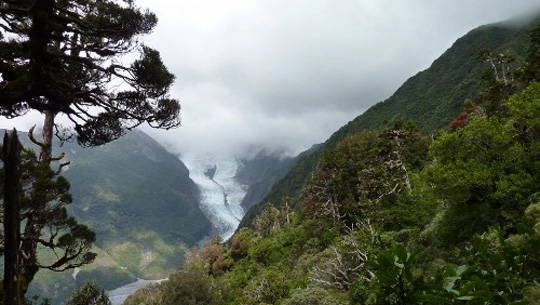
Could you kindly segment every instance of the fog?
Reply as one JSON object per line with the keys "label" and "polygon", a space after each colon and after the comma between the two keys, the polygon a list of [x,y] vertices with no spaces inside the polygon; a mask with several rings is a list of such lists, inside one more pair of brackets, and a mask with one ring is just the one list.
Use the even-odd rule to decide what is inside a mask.
{"label": "fog", "polygon": [[[236,156],[262,148],[269,150],[280,150],[295,154],[325,140],[341,126],[363,112],[370,106],[388,97],[409,77],[426,68],[458,38],[474,28],[483,24],[504,20],[540,8],[533,0],[476,0],[442,1],[415,0],[403,1],[381,0],[271,0],[222,1],[212,0],[182,1],[144,0],[137,2],[139,6],[148,8],[157,14],[159,22],[155,31],[144,39],[145,43],[159,50],[166,64],[177,77],[171,96],[179,98],[182,104],[182,127],[169,131],[145,130],[174,152],[184,155],[194,155],[206,153]],[[27,129],[38,116],[34,114],[14,122],[1,118],[0,127],[20,126]]]}

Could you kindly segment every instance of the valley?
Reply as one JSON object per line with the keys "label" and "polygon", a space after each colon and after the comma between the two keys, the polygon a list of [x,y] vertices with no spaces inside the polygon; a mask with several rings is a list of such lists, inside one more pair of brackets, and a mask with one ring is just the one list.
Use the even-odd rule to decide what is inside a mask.
{"label": "valley", "polygon": [[[348,23],[321,21],[326,31],[284,24],[280,18],[256,21],[261,39],[239,38],[237,49],[211,50],[220,56],[200,59],[201,72],[184,62],[185,91],[171,90],[176,76],[167,70],[159,53],[138,40],[138,35],[151,33],[157,23],[157,15],[140,9],[133,1],[36,1],[37,5],[2,3],[0,15],[0,113],[4,120],[36,114],[46,118],[34,133],[0,131],[4,139],[0,152],[0,251],[3,274],[0,305],[402,305],[507,304],[538,305],[540,293],[540,37],[540,8],[511,19],[469,28],[433,61],[413,74],[382,101],[368,100],[386,90],[380,80],[392,80],[413,53],[402,46],[413,35],[393,36],[390,46],[367,66],[362,51],[375,46],[367,35],[358,43],[342,28],[351,29],[362,10],[316,2],[278,11],[300,22],[294,8],[314,9],[313,16],[335,18]],[[228,10],[203,27],[206,34],[224,26],[230,32],[248,16],[271,12],[272,7],[242,7],[231,23]],[[409,20],[392,17],[391,28],[414,23],[414,14],[393,3]],[[129,67],[117,58],[138,48],[140,55]],[[181,119],[176,91],[186,95],[181,108],[196,117]],[[433,37],[420,30],[414,35],[426,50]],[[178,58],[202,51],[187,42]],[[389,32],[388,21],[383,28],[369,28],[378,35]],[[288,47],[270,44],[277,34]],[[89,23],[61,21],[72,15]],[[402,51],[403,58],[394,59],[394,48]],[[182,122],[190,136],[177,132]],[[399,66],[388,70],[385,60]],[[357,28],[355,35],[365,32],[365,25]],[[174,35],[186,35],[179,25]],[[218,46],[205,42],[204,50]],[[372,82],[358,75],[373,75]],[[374,5],[388,14],[387,7]],[[93,31],[102,26],[110,31]]]}
{"label": "valley", "polygon": [[[77,287],[88,281],[95,281],[109,291],[131,291],[147,282],[165,278],[183,262],[184,251],[194,245],[202,246],[209,240],[219,235],[224,241],[233,234],[250,204],[246,204],[247,193],[253,202],[261,200],[275,181],[283,176],[290,163],[291,158],[281,157],[275,153],[262,152],[251,158],[227,158],[208,155],[181,160],[143,132],[135,131],[122,139],[98,148],[83,148],[73,143],[65,143],[61,147],[57,144],[54,149],[56,154],[63,152],[71,163],[62,173],[70,180],[74,201],[69,207],[69,211],[98,234],[93,251],[99,254],[93,263],[79,269],[74,273],[57,273],[44,270],[37,274],[36,280],[30,289],[30,294],[49,295],[53,304],[59,304]],[[264,179],[256,178],[258,172],[266,168],[270,169]],[[27,147],[34,147],[23,133],[21,137]]]}

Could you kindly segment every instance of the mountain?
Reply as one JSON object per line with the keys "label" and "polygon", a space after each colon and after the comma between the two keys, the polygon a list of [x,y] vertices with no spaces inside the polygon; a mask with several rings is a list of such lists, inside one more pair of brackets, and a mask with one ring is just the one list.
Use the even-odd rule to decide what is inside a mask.
{"label": "mountain", "polygon": [[[55,153],[66,152],[66,157],[71,163],[62,174],[70,181],[73,203],[67,208],[80,222],[87,225],[96,232],[97,240],[94,246],[98,256],[95,262],[71,273],[57,273],[39,271],[28,295],[36,293],[49,296],[56,305],[73,291],[75,287],[91,280],[98,282],[103,288],[112,289],[140,278],[151,279],[164,278],[182,262],[184,250],[207,236],[213,227],[199,207],[200,193],[198,186],[190,179],[188,169],[176,156],[171,154],[144,132],[134,131],[115,141],[99,147],[91,148],[83,148],[73,143],[66,143],[61,147],[55,147]],[[25,135],[20,136],[27,147],[32,147]]]}
{"label": "mountain", "polygon": [[141,132],[135,131],[110,144],[94,148],[84,149],[74,145],[66,146],[67,158],[73,160],[68,171],[63,174],[71,183],[75,203],[72,207],[72,214],[95,229],[98,236],[98,245],[104,246],[121,238],[133,238],[153,231],[166,242],[172,244],[194,244],[203,236],[208,233],[209,223],[198,207],[200,193],[197,186],[190,178],[188,168],[175,156],[169,153],[152,138]]}
{"label": "mountain", "polygon": [[245,158],[226,157],[211,153],[185,157],[184,161],[190,170],[190,178],[196,182],[201,192],[200,207],[212,224],[214,229],[209,237],[219,235],[226,240],[232,235],[248,207],[261,200],[269,192],[271,187],[275,182],[283,177],[292,165],[292,158],[284,157],[278,152],[269,153],[263,150],[253,154],[249,154]]}
{"label": "mountain", "polygon": [[254,156],[255,157],[240,160],[240,165],[236,172],[235,179],[240,183],[248,186],[246,193],[241,203],[242,207],[247,210],[253,205],[259,202],[270,192],[273,185],[284,177],[294,164],[295,158],[284,156],[278,152],[271,152],[261,151]]}
{"label": "mountain", "polygon": [[344,137],[366,129],[380,129],[397,120],[410,120],[421,130],[430,133],[441,127],[447,126],[450,122],[463,108],[464,101],[476,95],[485,85],[482,79],[488,68],[486,64],[477,59],[478,53],[484,49],[505,53],[514,57],[516,67],[523,60],[528,44],[528,37],[531,26],[540,21],[540,16],[536,15],[525,20],[511,20],[478,27],[459,39],[427,69],[418,73],[409,79],[389,98],[376,104],[335,132],[326,142],[307,151],[296,157],[295,164],[285,177],[274,185],[271,192],[262,200],[248,211],[239,227],[249,226],[253,220],[269,202],[278,206],[284,196],[289,196],[295,202],[324,152],[335,147]]}
{"label": "mountain", "polygon": [[[286,206],[265,208],[252,226],[238,229],[227,244],[214,240],[191,252],[190,259],[164,282],[156,286],[140,290],[126,300],[125,305],[205,304],[220,305],[253,304],[309,305],[410,304],[539,304],[540,254],[540,165],[540,21],[531,32],[526,58],[510,79],[495,76],[487,85],[480,84],[468,107],[448,125],[442,113],[423,113],[425,121],[416,120],[424,132],[399,119],[386,128],[375,126],[356,132],[363,116],[344,127],[324,144],[302,154],[291,172],[273,188],[271,196],[286,196],[308,172],[310,181],[302,187],[302,206],[295,211]],[[417,91],[415,100],[421,100],[429,91]],[[407,86],[420,86],[418,74]],[[444,126],[429,136],[430,126]],[[310,162],[319,163],[310,173]],[[214,178],[216,166],[207,171]],[[404,96],[399,89],[393,97]],[[462,84],[464,79],[455,79],[456,84]],[[377,113],[382,118],[392,113]],[[437,120],[428,122],[431,114]]]}
{"label": "mountain", "polygon": [[[54,154],[64,152],[70,164],[62,173],[70,183],[73,202],[68,208],[69,212],[96,232],[97,239],[94,250],[99,255],[94,263],[73,272],[54,273],[43,270],[38,273],[28,295],[38,294],[50,297],[53,304],[59,304],[77,287],[89,281],[95,281],[108,290],[134,281],[138,278],[153,279],[164,278],[182,262],[184,249],[209,236],[216,234],[228,235],[218,229],[228,219],[213,219],[224,215],[229,216],[232,208],[238,213],[228,234],[232,234],[245,210],[268,194],[272,185],[284,176],[292,166],[294,159],[277,152],[271,153],[262,151],[249,158],[226,160],[212,158],[200,160],[188,160],[184,163],[143,132],[134,131],[119,139],[101,147],[83,148],[73,143],[55,144]],[[26,147],[33,147],[26,134],[19,136]],[[224,206],[223,194],[228,202]]]}
{"label": "mountain", "polygon": [[[346,138],[324,156],[306,188],[300,213],[285,209],[267,208],[252,228],[243,228],[236,232],[229,243],[209,242],[199,250],[194,250],[187,261],[165,283],[139,290],[125,300],[125,305],[209,304],[214,305],[259,304],[308,305],[413,304],[435,305],[446,304],[538,304],[540,289],[538,282],[540,275],[540,204],[538,200],[540,172],[538,165],[540,141],[540,84],[537,80],[529,83],[516,80],[516,92],[504,102],[500,112],[477,114],[455,129],[444,131],[435,139],[406,125],[380,131],[365,131]],[[540,34],[536,43],[540,47]],[[540,62],[540,53],[535,61]]]}

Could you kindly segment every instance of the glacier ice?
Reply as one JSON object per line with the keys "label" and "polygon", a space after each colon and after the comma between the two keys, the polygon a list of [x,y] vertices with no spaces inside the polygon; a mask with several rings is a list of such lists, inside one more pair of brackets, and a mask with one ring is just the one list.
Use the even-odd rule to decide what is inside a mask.
{"label": "glacier ice", "polygon": [[239,184],[234,177],[239,166],[239,161],[235,159],[227,159],[221,158],[211,155],[205,155],[183,160],[190,172],[190,178],[198,185],[201,192],[201,209],[214,226],[220,236],[225,240],[232,236],[245,212],[240,204],[246,193],[247,186]]}

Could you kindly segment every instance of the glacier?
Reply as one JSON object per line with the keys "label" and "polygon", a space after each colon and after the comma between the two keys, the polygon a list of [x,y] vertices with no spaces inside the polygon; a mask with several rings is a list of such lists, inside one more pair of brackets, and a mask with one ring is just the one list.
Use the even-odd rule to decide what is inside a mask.
{"label": "glacier", "polygon": [[[238,226],[245,212],[241,205],[242,200],[246,194],[248,186],[240,184],[235,178],[236,173],[241,163],[236,159],[232,159],[218,158],[212,155],[206,155],[190,158],[182,158],[182,161],[190,171],[190,177],[199,187],[201,196],[200,201],[200,208],[213,225],[215,231],[224,241],[230,238]],[[138,279],[137,281],[107,292],[113,305],[118,305],[123,303],[127,297],[139,289],[155,283],[159,283],[166,280],[150,280]],[[206,239],[200,242],[204,243]]]}
{"label": "glacier", "polygon": [[203,212],[210,221],[220,237],[226,240],[232,236],[245,212],[241,205],[242,200],[246,194],[247,186],[239,183],[235,178],[240,162],[235,159],[220,158],[210,154],[206,154],[201,156],[182,158],[182,160],[189,170],[191,179],[198,185],[201,193],[200,203],[200,207]]}

